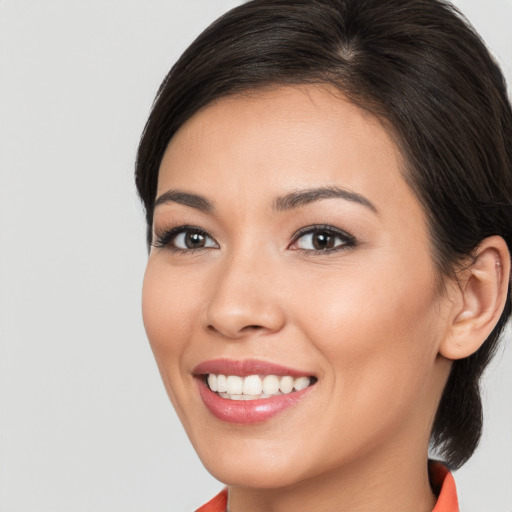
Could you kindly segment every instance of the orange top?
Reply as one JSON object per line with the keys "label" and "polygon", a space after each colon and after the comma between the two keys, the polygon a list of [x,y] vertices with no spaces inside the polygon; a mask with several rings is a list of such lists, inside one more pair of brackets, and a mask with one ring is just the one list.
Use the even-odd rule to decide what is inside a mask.
{"label": "orange top", "polygon": [[[453,476],[445,466],[439,462],[435,461],[429,461],[429,475],[434,492],[438,495],[438,500],[434,508],[433,512],[459,512],[459,508],[455,483]],[[226,500],[227,498],[227,491],[226,493]]]}
{"label": "orange top", "polygon": [[[446,467],[440,463],[432,460],[429,464],[429,473],[432,486],[438,496],[438,500],[433,512],[459,512],[455,482],[453,477]],[[227,487],[210,501],[195,511],[197,512],[225,512],[227,504]]]}
{"label": "orange top", "polygon": [[195,511],[198,512],[225,512],[227,505],[227,488],[224,488],[220,493],[207,503]]}

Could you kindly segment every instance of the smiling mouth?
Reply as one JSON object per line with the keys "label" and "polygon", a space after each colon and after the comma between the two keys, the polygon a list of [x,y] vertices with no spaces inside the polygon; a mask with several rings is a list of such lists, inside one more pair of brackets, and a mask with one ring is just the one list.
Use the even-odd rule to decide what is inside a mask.
{"label": "smiling mouth", "polygon": [[210,390],[222,398],[230,400],[259,400],[276,396],[292,394],[298,391],[301,391],[313,385],[318,380],[314,377],[305,376],[295,377],[287,375],[249,375],[244,377],[236,375],[229,375],[209,373],[204,375],[204,381]]}

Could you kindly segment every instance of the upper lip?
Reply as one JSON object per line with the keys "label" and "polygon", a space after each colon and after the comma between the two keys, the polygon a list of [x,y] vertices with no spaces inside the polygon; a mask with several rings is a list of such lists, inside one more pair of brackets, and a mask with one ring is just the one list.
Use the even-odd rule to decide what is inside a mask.
{"label": "upper lip", "polygon": [[243,377],[251,375],[271,375],[284,376],[286,375],[295,377],[308,376],[312,376],[311,373],[262,360],[252,359],[241,360],[223,359],[216,359],[205,361],[197,365],[193,370],[194,375],[216,374],[233,375]]}

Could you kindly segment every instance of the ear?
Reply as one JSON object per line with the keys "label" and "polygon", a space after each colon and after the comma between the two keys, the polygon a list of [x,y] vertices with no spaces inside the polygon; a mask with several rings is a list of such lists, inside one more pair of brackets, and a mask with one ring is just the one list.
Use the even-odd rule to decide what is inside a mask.
{"label": "ear", "polygon": [[457,298],[452,302],[453,308],[448,333],[441,343],[439,351],[442,356],[452,360],[465,358],[476,352],[489,336],[497,323],[504,309],[510,284],[510,254],[504,239],[498,236],[493,236],[483,240],[473,253],[473,259],[468,267],[463,269],[458,275],[458,285],[456,291]]}

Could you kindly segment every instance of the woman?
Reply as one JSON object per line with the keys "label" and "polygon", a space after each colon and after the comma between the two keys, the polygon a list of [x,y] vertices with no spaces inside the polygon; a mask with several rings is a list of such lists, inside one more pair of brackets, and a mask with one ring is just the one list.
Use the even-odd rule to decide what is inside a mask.
{"label": "woman", "polygon": [[[137,187],[146,209],[150,251],[143,292],[143,320],[168,394],[205,468],[229,487],[200,511],[458,511],[454,482],[447,468],[458,468],[470,458],[479,441],[482,425],[479,379],[492,356],[510,312],[510,258],[512,215],[512,114],[502,75],[477,35],[448,4],[436,0],[254,0],[234,9],[210,26],[184,53],[162,84],[140,144],[136,172]],[[443,463],[428,461],[429,444]]]}

